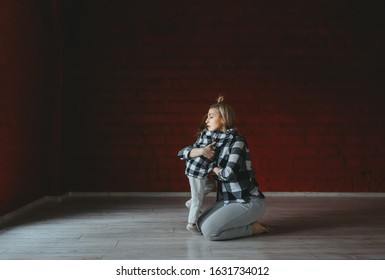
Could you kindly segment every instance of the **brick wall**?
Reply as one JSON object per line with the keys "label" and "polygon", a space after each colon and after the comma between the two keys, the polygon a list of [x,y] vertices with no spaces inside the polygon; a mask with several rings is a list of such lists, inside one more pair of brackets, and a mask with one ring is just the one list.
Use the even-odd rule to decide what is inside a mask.
{"label": "brick wall", "polygon": [[385,42],[380,3],[375,6],[359,6],[347,1],[199,1],[80,1],[74,1],[69,24],[67,43],[69,69],[64,109],[65,183],[72,191],[188,191],[188,184],[184,174],[184,163],[176,157],[177,150],[195,141],[195,132],[202,116],[220,93],[232,104],[238,116],[238,129],[248,140],[257,177],[265,191],[335,191],[348,192],[385,191],[385,104],[383,75]]}
{"label": "brick wall", "polygon": [[1,1],[0,16],[0,146],[0,215],[34,200],[49,192],[50,174],[49,169],[50,159],[48,150],[50,146],[49,138],[50,132],[51,106],[49,106],[51,98],[48,94],[48,89],[50,85],[49,73],[50,67],[48,58],[50,51],[48,44],[48,34],[44,24],[47,16],[47,11],[43,1],[10,1]]}

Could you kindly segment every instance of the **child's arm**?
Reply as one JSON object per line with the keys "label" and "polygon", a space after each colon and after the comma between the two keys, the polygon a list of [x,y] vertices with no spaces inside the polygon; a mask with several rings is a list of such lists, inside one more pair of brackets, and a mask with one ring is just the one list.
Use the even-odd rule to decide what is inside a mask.
{"label": "child's arm", "polygon": [[178,152],[178,157],[182,160],[188,160],[189,158],[190,151],[194,148],[192,146],[188,146],[182,149]]}
{"label": "child's arm", "polygon": [[216,143],[214,142],[210,144],[203,148],[196,148],[192,146],[188,146],[182,149],[178,152],[178,157],[182,160],[186,160],[197,157],[202,156],[208,159],[212,159],[215,155],[215,150],[214,152],[213,147]]}
{"label": "child's arm", "polygon": [[203,156],[209,159],[213,158],[215,155],[214,146],[216,143],[217,142],[212,142],[212,143],[208,145],[203,148],[195,148],[191,149],[189,153],[189,157],[196,157]]}
{"label": "child's arm", "polygon": [[190,159],[189,155],[191,150],[194,148],[199,147],[199,145],[202,135],[202,133],[200,133],[200,134],[197,138],[196,142],[194,143],[190,146],[185,147],[178,152],[178,157],[182,160],[186,160]]}

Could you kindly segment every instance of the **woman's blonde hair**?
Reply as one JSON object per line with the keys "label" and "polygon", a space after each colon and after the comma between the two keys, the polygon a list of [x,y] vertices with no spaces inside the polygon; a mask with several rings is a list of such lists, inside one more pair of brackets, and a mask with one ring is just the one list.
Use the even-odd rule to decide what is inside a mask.
{"label": "woman's blonde hair", "polygon": [[229,104],[224,101],[224,97],[223,96],[219,96],[216,103],[210,106],[210,109],[217,109],[220,115],[223,119],[225,123],[225,128],[227,129],[231,129],[235,127],[235,113],[233,109]]}

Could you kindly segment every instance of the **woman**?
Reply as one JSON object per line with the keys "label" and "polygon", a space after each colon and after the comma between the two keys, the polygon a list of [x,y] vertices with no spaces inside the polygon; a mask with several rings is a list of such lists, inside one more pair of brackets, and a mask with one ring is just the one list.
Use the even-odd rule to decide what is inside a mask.
{"label": "woman", "polygon": [[246,141],[234,128],[235,114],[231,106],[224,101],[223,97],[219,97],[217,103],[212,105],[209,109],[206,124],[209,131],[218,131],[225,134],[226,142],[216,154],[210,149],[210,145],[204,148],[191,148],[189,157],[195,157],[202,156],[212,159],[216,157],[215,162],[218,164],[213,169],[218,181],[218,190],[220,199],[200,216],[197,222],[198,228],[205,237],[210,240],[224,240],[250,236],[270,231],[270,228],[258,222],[265,210],[265,203],[264,196],[259,189],[252,170],[249,151]]}

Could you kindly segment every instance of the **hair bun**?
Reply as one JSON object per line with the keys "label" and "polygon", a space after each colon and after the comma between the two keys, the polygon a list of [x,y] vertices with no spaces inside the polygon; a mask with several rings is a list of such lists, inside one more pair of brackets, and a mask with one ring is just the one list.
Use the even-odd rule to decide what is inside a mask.
{"label": "hair bun", "polygon": [[217,99],[217,103],[225,102],[224,101],[224,97],[223,96],[219,96]]}

